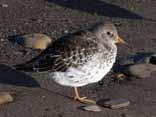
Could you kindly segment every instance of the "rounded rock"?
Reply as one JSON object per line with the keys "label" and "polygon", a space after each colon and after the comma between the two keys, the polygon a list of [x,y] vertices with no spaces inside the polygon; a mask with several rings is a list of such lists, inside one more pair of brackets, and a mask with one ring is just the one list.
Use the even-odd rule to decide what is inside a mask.
{"label": "rounded rock", "polygon": [[147,63],[143,64],[137,64],[129,66],[125,71],[127,74],[134,76],[138,78],[145,78],[150,77],[151,73],[155,71],[156,71],[156,65],[150,64],[145,64]]}
{"label": "rounded rock", "polygon": [[55,40],[53,40],[48,36],[44,34],[36,33],[31,33],[33,34],[29,34],[14,36],[11,38],[10,39],[12,42],[17,43],[24,47],[29,48],[43,50],[44,50]]}

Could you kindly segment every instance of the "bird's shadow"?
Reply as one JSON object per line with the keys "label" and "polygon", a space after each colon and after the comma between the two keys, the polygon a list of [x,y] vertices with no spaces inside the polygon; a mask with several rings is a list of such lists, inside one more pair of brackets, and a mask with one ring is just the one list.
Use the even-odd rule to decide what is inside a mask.
{"label": "bird's shadow", "polygon": [[[153,52],[138,52],[135,54],[130,55],[124,59],[123,58],[119,58],[117,59],[115,65],[114,63],[113,71],[118,72],[122,72],[123,71],[129,66],[133,64],[142,63],[148,63],[146,61],[147,59],[145,58],[149,58],[149,64],[151,62],[150,59],[150,57],[154,54],[156,53]],[[128,63],[124,63],[125,61],[130,62]]]}
{"label": "bird's shadow", "polygon": [[0,83],[4,84],[8,84],[18,86],[33,87],[40,87],[39,83],[30,76],[25,74],[26,73],[19,72],[5,65],[1,64],[0,65]]}
{"label": "bird's shadow", "polygon": [[72,97],[68,96],[65,95],[55,91],[47,89],[43,87],[41,87],[39,83],[34,79],[30,76],[22,72],[20,72],[9,67],[9,66],[2,64],[0,64],[0,84],[6,84],[18,86],[30,87],[30,88],[34,87],[32,88],[41,88],[41,89],[53,94],[68,98],[68,99],[72,99]]}
{"label": "bird's shadow", "polygon": [[140,15],[128,10],[124,8],[122,8],[119,6],[111,4],[101,0],[47,0],[48,2],[57,4],[64,7],[68,8],[75,9],[87,12],[92,14],[94,13],[98,13],[96,14],[110,17],[114,17],[130,19],[136,19],[140,20],[144,19],[156,22],[156,20],[150,19],[151,18],[146,18]]}
{"label": "bird's shadow", "polygon": [[13,44],[18,44],[23,46],[24,44],[24,40],[23,35],[25,35],[25,33],[21,33],[23,34],[20,34],[8,36],[8,40]]}

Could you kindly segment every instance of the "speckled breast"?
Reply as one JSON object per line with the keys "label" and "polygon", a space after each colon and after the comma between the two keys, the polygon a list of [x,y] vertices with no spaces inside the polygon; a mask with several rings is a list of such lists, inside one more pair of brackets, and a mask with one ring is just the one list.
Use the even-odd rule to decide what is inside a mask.
{"label": "speckled breast", "polygon": [[116,53],[98,53],[94,55],[93,55],[91,60],[82,65],[78,66],[77,68],[71,67],[70,66],[66,72],[55,72],[50,74],[54,81],[61,85],[73,87],[73,86],[78,87],[86,85],[92,83],[97,82],[103,78],[110,70],[112,68],[113,64],[115,61]]}

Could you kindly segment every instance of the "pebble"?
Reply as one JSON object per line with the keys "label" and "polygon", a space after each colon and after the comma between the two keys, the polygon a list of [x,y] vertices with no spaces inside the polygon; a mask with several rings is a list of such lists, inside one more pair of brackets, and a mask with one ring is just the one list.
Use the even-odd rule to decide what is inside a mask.
{"label": "pebble", "polygon": [[4,39],[2,37],[0,40],[2,42],[4,42]]}
{"label": "pebble", "polygon": [[70,31],[66,30],[65,29],[64,34],[68,34],[69,32]]}
{"label": "pebble", "polygon": [[45,96],[41,96],[42,99],[45,99],[47,97]]}
{"label": "pebble", "polygon": [[12,95],[12,92],[0,92],[0,105],[3,104],[8,103],[13,101],[14,99]]}
{"label": "pebble", "polygon": [[23,37],[25,40],[25,46],[29,48],[38,49],[42,50],[46,49],[48,45],[52,43],[52,42],[51,38],[44,34],[36,33],[35,34],[31,34],[25,35]]}
{"label": "pebble", "polygon": [[85,106],[84,106],[79,107],[83,110],[87,111],[98,112],[102,111],[102,109],[97,105],[87,105]]}
{"label": "pebble", "polygon": [[129,74],[130,75],[134,76],[138,78],[145,78],[150,77],[152,72],[156,71],[156,65],[150,64],[145,64],[147,63],[143,64],[138,64],[130,65],[127,69],[126,67],[125,73]]}
{"label": "pebble", "polygon": [[115,99],[117,100],[113,99],[115,100],[109,100],[105,101],[107,100],[102,100],[98,101],[98,103],[97,104],[101,106],[106,107],[113,109],[117,109],[121,108],[128,107],[130,103],[131,102],[125,99]]}
{"label": "pebble", "polygon": [[32,34],[28,34],[24,35],[16,36],[10,39],[10,41],[17,43],[23,46],[23,47],[35,49],[43,50],[47,48],[49,44],[51,44],[53,40],[48,36],[44,34],[38,33],[34,33]]}
{"label": "pebble", "polygon": [[4,8],[7,8],[8,6],[8,4],[2,4],[3,9]]}

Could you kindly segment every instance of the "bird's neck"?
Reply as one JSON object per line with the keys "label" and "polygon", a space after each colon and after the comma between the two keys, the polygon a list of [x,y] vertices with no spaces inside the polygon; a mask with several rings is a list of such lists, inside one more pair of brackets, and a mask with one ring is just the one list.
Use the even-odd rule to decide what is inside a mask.
{"label": "bird's neck", "polygon": [[98,45],[99,45],[100,48],[106,50],[110,52],[117,52],[117,46],[115,45],[116,44],[110,41],[105,41],[107,40],[103,41],[99,41]]}

